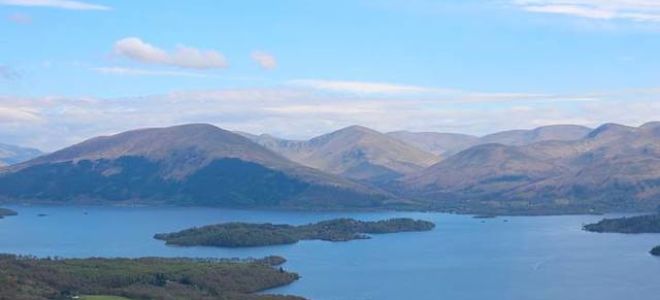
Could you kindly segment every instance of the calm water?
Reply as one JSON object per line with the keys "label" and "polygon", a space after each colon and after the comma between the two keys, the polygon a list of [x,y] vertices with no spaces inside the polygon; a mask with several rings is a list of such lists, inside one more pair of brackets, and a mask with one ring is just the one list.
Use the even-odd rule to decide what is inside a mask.
{"label": "calm water", "polygon": [[[13,206],[21,215],[0,220],[0,252],[64,257],[119,256],[261,257],[268,255],[281,255],[289,260],[285,267],[302,275],[302,280],[273,292],[294,294],[322,300],[347,299],[503,299],[581,299],[657,299],[660,294],[660,259],[648,255],[649,250],[660,243],[660,235],[595,234],[581,231],[581,224],[600,220],[598,216],[514,217],[480,220],[471,217],[431,213],[315,213],[229,210],[201,208],[146,208]],[[431,232],[382,235],[367,240],[338,243],[310,241],[284,246],[243,249],[191,248],[169,247],[151,238],[154,233],[172,231],[194,226],[230,221],[271,222],[296,224],[312,222],[341,216],[370,220],[402,216],[436,221],[437,228]],[[38,217],[41,212],[49,216]]]}

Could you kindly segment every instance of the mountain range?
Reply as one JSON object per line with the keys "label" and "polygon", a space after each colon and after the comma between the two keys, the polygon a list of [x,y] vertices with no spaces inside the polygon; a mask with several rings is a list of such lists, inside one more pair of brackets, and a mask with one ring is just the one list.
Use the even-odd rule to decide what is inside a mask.
{"label": "mountain range", "polygon": [[529,214],[604,212],[611,211],[654,211],[660,204],[660,123],[652,122],[639,127],[606,124],[594,129],[572,125],[547,126],[529,130],[513,130],[480,137],[452,133],[380,132],[362,126],[352,126],[307,140],[287,140],[271,136],[227,131],[207,124],[194,124],[163,128],[143,129],[92,139],[47,155],[0,169],[0,197],[6,201],[145,204],[204,205],[239,207],[266,207],[310,209],[395,208],[440,210],[467,213],[502,214]]}
{"label": "mountain range", "polygon": [[344,177],[355,180],[378,184],[394,180],[408,174],[419,171],[439,161],[439,156],[410,145],[400,140],[368,128],[360,126],[351,126],[346,128],[305,141],[296,141],[280,139],[267,135],[244,135],[263,146],[272,150],[298,163]]}
{"label": "mountain range", "polygon": [[126,132],[111,136],[98,137],[44,156],[0,170],[0,194],[4,199],[37,202],[55,202],[94,203],[204,205],[238,207],[285,207],[296,208],[371,207],[383,205],[384,201],[392,198],[386,192],[295,163],[237,134],[207,124],[192,124],[165,128],[144,129]]}
{"label": "mountain range", "polygon": [[14,164],[26,161],[36,157],[43,154],[40,150],[12,145],[4,144],[0,144],[0,166],[5,166]]}
{"label": "mountain range", "polygon": [[549,209],[580,212],[593,211],[599,212],[608,211],[655,210],[660,204],[660,123],[652,122],[637,128],[614,124],[605,124],[591,131],[581,139],[571,140],[549,140],[523,145],[486,144],[474,146],[420,172],[409,176],[399,182],[399,187],[407,190],[403,193],[410,197],[426,199],[436,205],[450,207],[454,209],[477,209],[491,211],[499,209],[507,211],[545,211]]}

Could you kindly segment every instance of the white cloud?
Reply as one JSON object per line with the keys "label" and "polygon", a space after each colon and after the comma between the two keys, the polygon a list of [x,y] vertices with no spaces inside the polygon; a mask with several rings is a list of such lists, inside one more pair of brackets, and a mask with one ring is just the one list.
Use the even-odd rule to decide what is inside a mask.
{"label": "white cloud", "polygon": [[260,51],[255,51],[251,54],[251,58],[262,68],[267,70],[271,70],[276,68],[277,66],[277,61],[275,57],[271,54],[266,52]]}
{"label": "white cloud", "polygon": [[111,8],[107,6],[78,1],[68,0],[0,0],[0,5],[28,6],[29,7],[47,7],[64,9],[73,10],[110,10]]}
{"label": "white cloud", "polygon": [[292,80],[288,82],[290,85],[325,91],[350,93],[357,94],[386,94],[390,95],[403,94],[415,94],[431,92],[433,89],[418,86],[383,83],[352,81],[323,80],[307,79],[301,79],[297,80]]}
{"label": "white cloud", "polygon": [[175,71],[161,70],[151,70],[134,68],[118,67],[98,67],[91,70],[104,74],[124,75],[131,76],[156,76],[179,77],[207,77],[207,75],[198,73],[190,72]]}
{"label": "white cloud", "polygon": [[[544,96],[534,101],[528,101],[524,93],[494,93],[465,92],[461,94],[439,95],[429,98],[419,97],[415,94],[387,98],[339,93],[318,93],[314,90],[289,86],[271,88],[254,88],[180,92],[161,95],[111,99],[46,97],[28,98],[0,97],[0,132],[3,142],[37,147],[49,151],[75,143],[94,136],[115,133],[136,128],[162,126],[186,123],[210,123],[227,129],[258,133],[267,133],[289,138],[307,138],[358,123],[382,131],[404,130],[453,132],[484,134],[496,131],[561,123],[571,123],[592,126],[611,121],[635,126],[656,119],[660,114],[660,90],[642,90],[566,96]],[[600,99],[596,103],[582,99]],[[480,100],[473,95],[481,95]]]}
{"label": "white cloud", "polygon": [[173,51],[169,52],[147,43],[136,37],[129,37],[117,41],[114,46],[114,53],[142,63],[158,64],[195,69],[210,69],[225,68],[228,64],[225,57],[219,52],[212,50],[203,50],[180,45]]}
{"label": "white cloud", "polygon": [[641,22],[660,22],[660,1],[654,0],[514,0],[513,3],[530,12],[543,13],[560,14],[592,19],[613,20],[617,19]]}
{"label": "white cloud", "polygon": [[34,122],[42,120],[33,109],[29,108],[22,107],[4,106],[0,106],[0,124],[15,122]]}

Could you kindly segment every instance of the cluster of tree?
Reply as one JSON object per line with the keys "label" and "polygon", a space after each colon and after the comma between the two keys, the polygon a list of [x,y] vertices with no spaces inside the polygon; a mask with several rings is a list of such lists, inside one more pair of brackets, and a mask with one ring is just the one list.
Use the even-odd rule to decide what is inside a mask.
{"label": "cluster of tree", "polygon": [[604,219],[597,223],[591,224],[584,226],[585,230],[594,232],[609,233],[660,233],[660,214],[655,214],[651,215],[646,215],[613,219]]}
{"label": "cluster of tree", "polygon": [[418,231],[430,231],[436,226],[431,222],[406,218],[396,218],[387,220],[368,222],[351,219],[337,219],[311,224],[297,226],[272,224],[228,223],[188,229],[174,233],[156,234],[155,239],[163,240],[168,244],[182,246],[248,247],[274,245],[291,244],[304,240],[349,241],[349,240],[370,238],[365,234],[377,234]]}
{"label": "cluster of tree", "polygon": [[7,216],[13,216],[17,215],[17,212],[14,211],[9,209],[4,208],[0,208],[0,219]]}
{"label": "cluster of tree", "polygon": [[657,246],[653,248],[650,252],[652,255],[656,256],[660,256],[660,246]]}
{"label": "cluster of tree", "polygon": [[291,296],[257,295],[253,293],[289,284],[299,278],[297,274],[286,272],[272,264],[284,262],[283,258],[273,257],[260,260],[239,261],[225,260],[168,258],[110,259],[99,258],[79,259],[61,259],[25,257],[12,255],[0,255],[0,299],[22,300],[61,299],[73,299],[82,295],[104,295],[125,297],[129,299],[198,300],[225,299],[269,299],[292,300],[301,298]]}

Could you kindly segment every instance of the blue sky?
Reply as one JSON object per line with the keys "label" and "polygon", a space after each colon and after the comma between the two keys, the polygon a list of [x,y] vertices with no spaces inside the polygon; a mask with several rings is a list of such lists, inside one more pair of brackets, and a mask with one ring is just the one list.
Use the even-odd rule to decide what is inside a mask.
{"label": "blue sky", "polygon": [[294,138],[304,138],[356,123],[385,131],[398,129],[461,132],[480,134],[511,128],[528,128],[555,123],[574,123],[593,126],[609,121],[638,125],[660,114],[657,97],[660,93],[660,0],[592,0],[404,1],[400,0],[330,1],[134,1],[0,0],[0,141],[53,149],[96,135],[145,126],[162,126],[187,122],[208,122],[230,129],[269,133]]}

